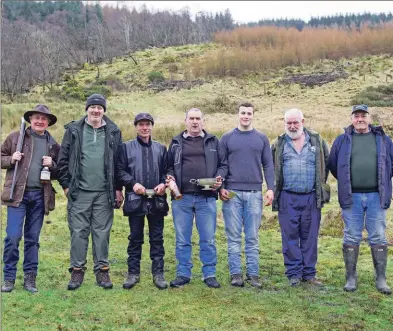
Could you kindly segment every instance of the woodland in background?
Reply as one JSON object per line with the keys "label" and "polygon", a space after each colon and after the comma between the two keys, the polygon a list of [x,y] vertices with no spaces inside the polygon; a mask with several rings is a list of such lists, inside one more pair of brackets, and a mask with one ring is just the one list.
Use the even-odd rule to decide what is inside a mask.
{"label": "woodland in background", "polygon": [[[138,10],[125,7],[124,1],[119,1],[117,7],[101,6],[98,1],[94,4],[87,4],[81,1],[2,1],[1,44],[1,91],[12,100],[15,95],[28,92],[33,86],[40,85],[49,90],[55,89],[64,72],[73,73],[83,67],[84,63],[95,64],[106,62],[111,63],[115,57],[128,55],[135,65],[139,65],[132,53],[140,49],[204,43],[215,40],[222,43],[222,34],[214,35],[220,31],[247,31],[244,27],[253,25],[287,27],[290,34],[305,30],[309,27],[331,27],[345,31],[359,30],[362,24],[366,22],[371,27],[392,20],[392,14],[372,14],[327,16],[319,18],[313,18],[307,23],[301,20],[261,20],[257,22],[240,25],[235,23],[229,10],[218,13],[199,12],[194,18],[187,7],[178,12],[163,11],[149,11],[145,6]],[[293,59],[283,62],[297,64],[301,61],[296,53]],[[268,59],[277,54],[267,52]],[[259,69],[254,64],[252,69]],[[286,55],[293,56],[292,51]],[[314,33],[315,39],[320,37]],[[271,44],[268,49],[275,48]],[[195,76],[200,75],[196,71]]]}

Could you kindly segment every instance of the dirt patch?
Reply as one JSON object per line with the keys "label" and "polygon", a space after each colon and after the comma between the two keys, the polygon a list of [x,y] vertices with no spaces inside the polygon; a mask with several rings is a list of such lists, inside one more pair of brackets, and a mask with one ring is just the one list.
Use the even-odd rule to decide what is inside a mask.
{"label": "dirt patch", "polygon": [[307,87],[321,86],[328,83],[333,82],[339,79],[344,79],[348,77],[348,75],[343,69],[339,68],[330,72],[321,72],[310,74],[298,74],[289,76],[282,79],[279,84],[287,85],[294,84],[298,84],[302,86]]}
{"label": "dirt patch", "polygon": [[167,90],[175,90],[188,89],[188,90],[194,87],[202,85],[205,83],[203,80],[198,79],[198,80],[187,81],[183,80],[167,80],[155,82],[152,83],[147,85],[147,87],[155,92],[159,92]]}

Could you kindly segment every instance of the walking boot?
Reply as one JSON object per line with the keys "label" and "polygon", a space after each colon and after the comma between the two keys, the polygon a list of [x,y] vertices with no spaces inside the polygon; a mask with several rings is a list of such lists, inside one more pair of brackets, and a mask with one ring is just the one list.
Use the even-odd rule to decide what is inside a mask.
{"label": "walking boot", "polygon": [[123,288],[126,289],[130,289],[136,285],[140,280],[140,275],[136,274],[128,273],[127,279],[126,280],[123,284]]}
{"label": "walking boot", "polygon": [[247,274],[246,275],[246,281],[252,286],[256,288],[261,289],[262,287],[262,283],[260,281],[259,276],[253,275],[255,276],[251,276]]}
{"label": "walking boot", "polygon": [[376,276],[375,284],[378,291],[384,294],[390,295],[392,292],[388,286],[386,282],[386,267],[387,263],[388,247],[385,245],[372,245],[371,248],[372,255],[375,272],[375,278]]}
{"label": "walking boot", "polygon": [[176,276],[176,278],[170,282],[170,287],[175,288],[183,287],[185,285],[190,283],[190,278],[183,276]]}
{"label": "walking boot", "polygon": [[231,285],[237,287],[243,287],[244,285],[243,277],[242,274],[235,274],[231,275]]}
{"label": "walking boot", "polygon": [[26,273],[24,276],[24,289],[29,292],[31,293],[35,293],[39,291],[37,290],[36,285],[36,274],[35,274],[31,272],[30,273]]}
{"label": "walking boot", "polygon": [[4,281],[1,288],[1,292],[10,292],[14,289],[15,281],[16,280],[4,280]]}
{"label": "walking boot", "polygon": [[112,289],[113,287],[109,274],[109,268],[104,268],[106,269],[100,269],[96,274],[96,284],[99,286],[104,288],[105,289]]}
{"label": "walking boot", "polygon": [[71,279],[69,283],[68,284],[68,290],[75,290],[79,288],[82,284],[84,279],[84,270],[82,269],[77,268],[73,268],[71,274]]}
{"label": "walking boot", "polygon": [[350,245],[344,244],[342,249],[346,270],[346,283],[344,287],[344,291],[351,292],[356,291],[357,289],[357,274],[356,269],[359,252],[359,246],[355,245]]}
{"label": "walking boot", "polygon": [[168,284],[164,277],[164,275],[163,273],[160,273],[153,275],[153,282],[158,289],[162,290],[168,288]]}

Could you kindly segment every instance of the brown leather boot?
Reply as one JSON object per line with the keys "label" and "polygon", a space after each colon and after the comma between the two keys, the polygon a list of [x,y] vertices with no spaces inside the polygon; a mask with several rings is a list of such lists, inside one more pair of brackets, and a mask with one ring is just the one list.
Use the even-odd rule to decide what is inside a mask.
{"label": "brown leather boot", "polygon": [[75,290],[79,288],[82,284],[84,279],[84,269],[74,268],[71,273],[71,279],[69,283],[68,284],[68,290]]}

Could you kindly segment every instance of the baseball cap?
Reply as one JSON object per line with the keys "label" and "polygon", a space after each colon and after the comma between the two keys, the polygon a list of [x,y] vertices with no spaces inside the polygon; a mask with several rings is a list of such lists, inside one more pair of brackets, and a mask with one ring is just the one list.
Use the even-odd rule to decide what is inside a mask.
{"label": "baseball cap", "polygon": [[368,106],[364,104],[360,104],[362,105],[357,105],[353,106],[352,110],[352,114],[357,111],[363,111],[369,113],[368,108]]}

